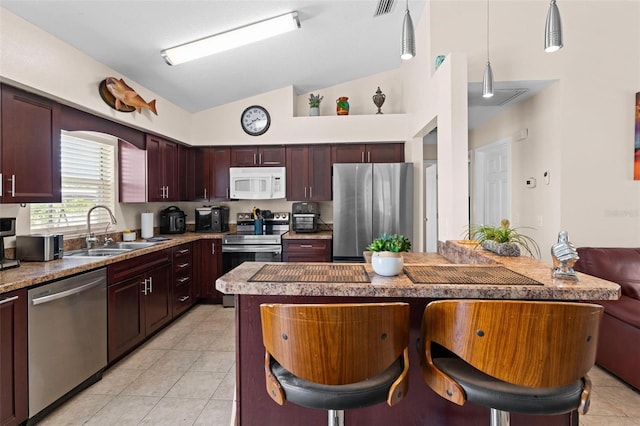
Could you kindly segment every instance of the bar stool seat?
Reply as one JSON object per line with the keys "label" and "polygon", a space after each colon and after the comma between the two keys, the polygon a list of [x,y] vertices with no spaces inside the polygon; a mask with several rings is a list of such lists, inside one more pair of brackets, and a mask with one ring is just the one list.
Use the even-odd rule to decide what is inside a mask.
{"label": "bar stool seat", "polygon": [[404,397],[408,389],[409,304],[405,303],[359,303],[355,304],[264,304],[260,306],[261,312],[263,343],[265,347],[265,376],[267,392],[276,403],[283,405],[287,401],[304,407],[327,410],[329,426],[344,425],[344,410],[365,407],[385,402],[391,407]]}
{"label": "bar stool seat", "polygon": [[459,405],[467,401],[491,408],[491,424],[495,426],[509,426],[510,411],[524,414],[547,415],[561,414],[575,410],[585,415],[589,408],[591,385],[587,372],[594,366],[600,322],[603,310],[602,306],[588,303],[499,300],[446,300],[432,302],[425,308],[422,324],[419,354],[424,379],[431,389],[444,398]]}

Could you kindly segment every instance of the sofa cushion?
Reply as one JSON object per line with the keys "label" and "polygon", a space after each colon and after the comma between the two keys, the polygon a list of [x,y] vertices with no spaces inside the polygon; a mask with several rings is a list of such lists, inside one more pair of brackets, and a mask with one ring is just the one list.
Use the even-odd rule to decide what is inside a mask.
{"label": "sofa cushion", "polygon": [[635,299],[640,300],[640,248],[604,248],[582,247],[577,249],[580,259],[575,263],[574,270],[614,282],[621,285],[621,294]]}
{"label": "sofa cushion", "polygon": [[630,325],[640,329],[640,301],[624,295],[619,300],[611,301],[596,301],[592,302],[602,305],[605,309],[606,314],[610,315]]}

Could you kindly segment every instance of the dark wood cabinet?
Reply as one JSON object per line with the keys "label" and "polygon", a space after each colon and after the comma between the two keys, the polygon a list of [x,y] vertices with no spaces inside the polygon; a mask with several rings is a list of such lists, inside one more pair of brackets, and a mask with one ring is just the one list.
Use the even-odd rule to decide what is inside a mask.
{"label": "dark wood cabinet", "polygon": [[332,258],[332,239],[283,239],[283,261],[288,262],[331,262]]}
{"label": "dark wood cabinet", "polygon": [[146,152],[131,143],[122,140],[118,140],[118,168],[119,177],[118,181],[119,189],[119,201],[123,203],[130,202],[147,202],[147,175]]}
{"label": "dark wood cabinet", "polygon": [[231,162],[231,147],[207,147],[197,149],[195,192],[195,200],[205,201],[220,200],[229,200],[229,169]]}
{"label": "dark wood cabinet", "polygon": [[222,294],[214,288],[216,279],[222,275],[223,268],[222,259],[222,241],[218,238],[213,239],[204,239],[194,242],[195,288],[196,298],[212,303],[222,303]]}
{"label": "dark wood cabinet", "polygon": [[286,147],[287,181],[287,199],[299,201],[329,201],[332,197],[331,164],[331,145],[292,145]]}
{"label": "dark wood cabinet", "polygon": [[171,261],[172,257],[171,249],[167,249],[113,264],[108,266],[108,361],[112,362],[146,339],[151,334],[169,322],[172,318],[173,301],[171,297],[172,281]]}
{"label": "dark wood cabinet", "polygon": [[6,203],[61,202],[60,148],[61,144],[60,105],[55,102],[9,86],[1,85],[0,135],[0,165],[1,187],[0,200]]}
{"label": "dark wood cabinet", "polygon": [[373,144],[333,144],[331,159],[332,163],[389,163],[404,162],[404,143],[377,143]]}
{"label": "dark wood cabinet", "polygon": [[194,304],[193,287],[193,259],[192,252],[193,250],[192,243],[188,243],[172,248],[173,258],[173,292],[172,296],[173,302],[173,316],[174,318],[190,308]]}
{"label": "dark wood cabinet", "polygon": [[189,201],[196,200],[196,178],[198,154],[198,149],[182,145],[178,145],[178,199],[181,201]]}
{"label": "dark wood cabinet", "polygon": [[231,167],[285,167],[285,146],[266,146],[262,147],[252,146],[245,146],[241,147],[231,147]]}
{"label": "dark wood cabinet", "polygon": [[175,201],[179,200],[179,194],[177,174],[178,152],[178,148],[177,144],[162,139],[153,135],[146,134],[147,165],[148,201]]}
{"label": "dark wood cabinet", "polygon": [[26,288],[0,295],[0,426],[10,426],[19,425],[28,419],[27,341],[27,293]]}

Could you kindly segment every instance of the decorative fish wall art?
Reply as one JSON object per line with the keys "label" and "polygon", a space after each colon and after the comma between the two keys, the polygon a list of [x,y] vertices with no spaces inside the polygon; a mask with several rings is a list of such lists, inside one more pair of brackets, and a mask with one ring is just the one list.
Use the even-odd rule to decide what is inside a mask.
{"label": "decorative fish wall art", "polygon": [[137,92],[125,83],[123,79],[117,79],[114,77],[108,77],[99,84],[99,93],[104,102],[112,108],[122,112],[131,112],[135,110],[139,113],[145,108],[157,115],[156,104],[155,99],[147,103]]}

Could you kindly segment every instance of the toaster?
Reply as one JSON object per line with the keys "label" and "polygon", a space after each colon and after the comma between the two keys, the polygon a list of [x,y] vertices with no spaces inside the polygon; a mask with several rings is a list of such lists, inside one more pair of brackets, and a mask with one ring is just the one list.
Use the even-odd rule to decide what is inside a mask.
{"label": "toaster", "polygon": [[62,258],[64,253],[64,239],[62,234],[52,234],[50,235],[22,235],[16,237],[16,258],[20,260],[41,262],[54,260]]}

